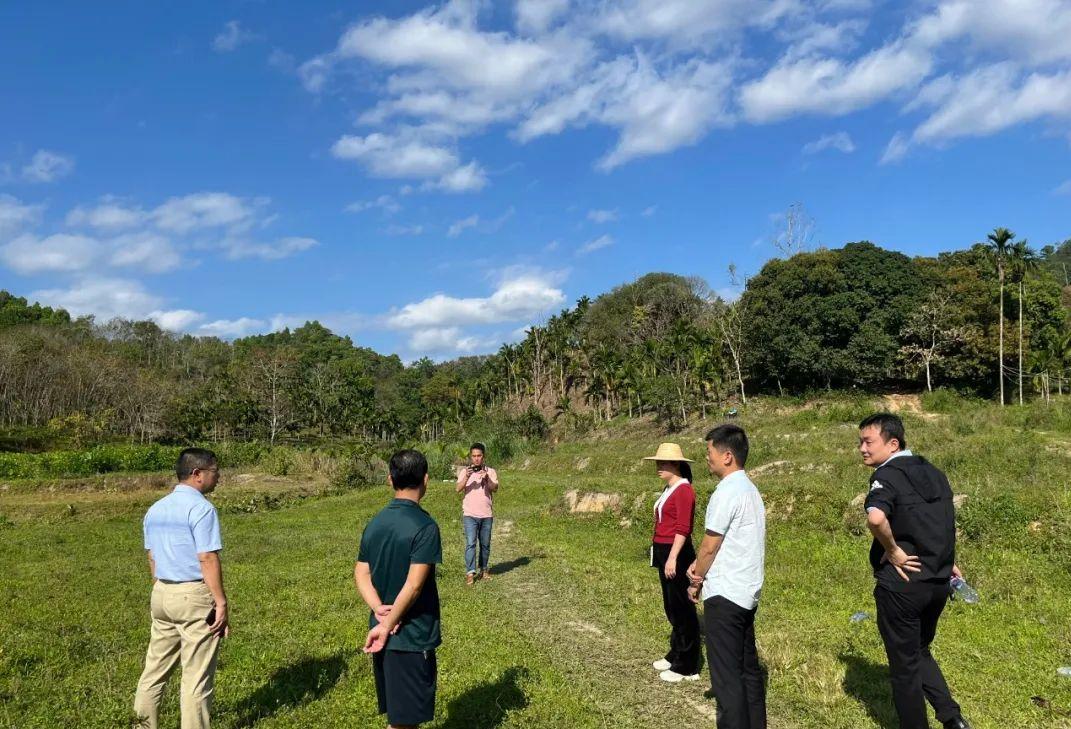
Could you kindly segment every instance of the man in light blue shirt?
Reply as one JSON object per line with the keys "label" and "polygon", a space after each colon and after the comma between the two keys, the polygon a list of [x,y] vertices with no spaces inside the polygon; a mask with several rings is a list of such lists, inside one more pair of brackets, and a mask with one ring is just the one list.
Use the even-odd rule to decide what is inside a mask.
{"label": "man in light blue shirt", "polygon": [[183,729],[209,727],[216,664],[220,639],[229,634],[228,610],[219,555],[222,545],[218,516],[215,507],[204,496],[214,490],[219,479],[219,468],[215,454],[205,449],[189,448],[180,454],[176,467],[179,482],[172,492],[152,505],[143,521],[144,543],[154,583],[151,598],[151,631],[144,669],[135,695],[134,710],[145,726],[154,729],[158,726],[158,709],[169,675],[182,659],[181,708]]}
{"label": "man in light blue shirt", "polygon": [[764,577],[765,529],[765,510],[761,496],[743,469],[749,449],[746,433],[739,426],[728,424],[714,428],[706,436],[708,469],[721,479],[710,499],[705,518],[705,534],[694,563],[687,571],[691,586],[689,593],[694,601],[703,600],[707,658],[711,679],[711,692],[717,700],[717,729],[766,729],[765,689],[756,649],[754,622]]}

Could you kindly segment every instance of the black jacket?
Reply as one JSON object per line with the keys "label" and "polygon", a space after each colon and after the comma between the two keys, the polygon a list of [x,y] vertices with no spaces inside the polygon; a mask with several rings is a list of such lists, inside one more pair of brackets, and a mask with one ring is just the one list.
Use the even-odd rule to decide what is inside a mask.
{"label": "black jacket", "polygon": [[[896,543],[909,555],[917,555],[921,563],[921,572],[909,573],[910,583],[925,582],[948,582],[955,559],[955,519],[952,490],[945,474],[920,456],[897,456],[874,471],[865,503],[865,509],[879,508],[886,514]],[[910,589],[910,585],[901,578],[892,565],[880,562],[885,550],[875,538],[870,551],[870,562],[878,583],[894,590]]]}

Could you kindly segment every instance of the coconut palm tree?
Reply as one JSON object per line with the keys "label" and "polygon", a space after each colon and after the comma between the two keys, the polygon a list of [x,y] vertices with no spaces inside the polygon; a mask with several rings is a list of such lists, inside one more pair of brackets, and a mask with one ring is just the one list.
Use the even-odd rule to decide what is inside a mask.
{"label": "coconut palm tree", "polygon": [[999,364],[998,362],[1000,402],[1002,406],[1005,404],[1004,385],[1004,291],[1006,268],[1012,241],[1016,235],[1006,228],[998,227],[988,235],[985,244],[998,273],[999,291]]}
{"label": "coconut palm tree", "polygon": [[1009,273],[1013,281],[1018,284],[1018,376],[1019,404],[1023,404],[1024,361],[1023,356],[1023,302],[1025,290],[1025,281],[1027,274],[1033,272],[1039,267],[1041,260],[1036,251],[1029,246],[1026,240],[1021,240],[1014,243],[1010,248],[1008,252]]}

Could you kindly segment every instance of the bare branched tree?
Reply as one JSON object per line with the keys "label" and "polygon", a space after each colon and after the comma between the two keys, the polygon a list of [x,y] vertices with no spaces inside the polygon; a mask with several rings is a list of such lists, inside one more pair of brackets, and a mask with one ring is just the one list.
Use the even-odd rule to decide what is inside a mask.
{"label": "bare branched tree", "polygon": [[808,214],[802,203],[797,202],[790,205],[787,210],[780,218],[781,226],[774,239],[774,245],[783,256],[787,258],[812,248],[816,229],[815,219]]}

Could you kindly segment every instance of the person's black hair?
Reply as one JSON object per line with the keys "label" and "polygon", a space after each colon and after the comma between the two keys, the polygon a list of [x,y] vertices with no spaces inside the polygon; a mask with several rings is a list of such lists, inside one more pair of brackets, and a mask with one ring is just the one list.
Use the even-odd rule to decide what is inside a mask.
{"label": "person's black hair", "polygon": [[891,438],[897,438],[900,451],[907,448],[904,425],[902,419],[897,415],[886,412],[880,412],[865,418],[859,425],[859,431],[873,426],[878,427],[883,441],[887,443]]}
{"label": "person's black hair", "polygon": [[486,448],[484,444],[480,442],[474,442],[470,447],[470,452],[473,450],[479,450],[481,453],[486,454]]}
{"label": "person's black hair", "polygon": [[734,424],[723,424],[712,429],[706,434],[705,441],[710,442],[716,449],[731,451],[738,466],[742,468],[745,466],[749,450],[749,444],[747,436],[743,428]]}
{"label": "person's black hair", "polygon": [[426,457],[419,451],[411,449],[403,449],[393,454],[389,463],[389,471],[394,490],[420,487],[424,484],[424,479],[428,472],[428,463]]}
{"label": "person's black hair", "polygon": [[681,476],[690,483],[693,481],[693,476],[690,464],[684,461],[679,462]]}
{"label": "person's black hair", "polygon": [[204,470],[217,465],[218,461],[215,453],[209,450],[201,448],[186,448],[180,454],[176,463],[176,473],[179,481],[185,481],[192,475],[194,470]]}

